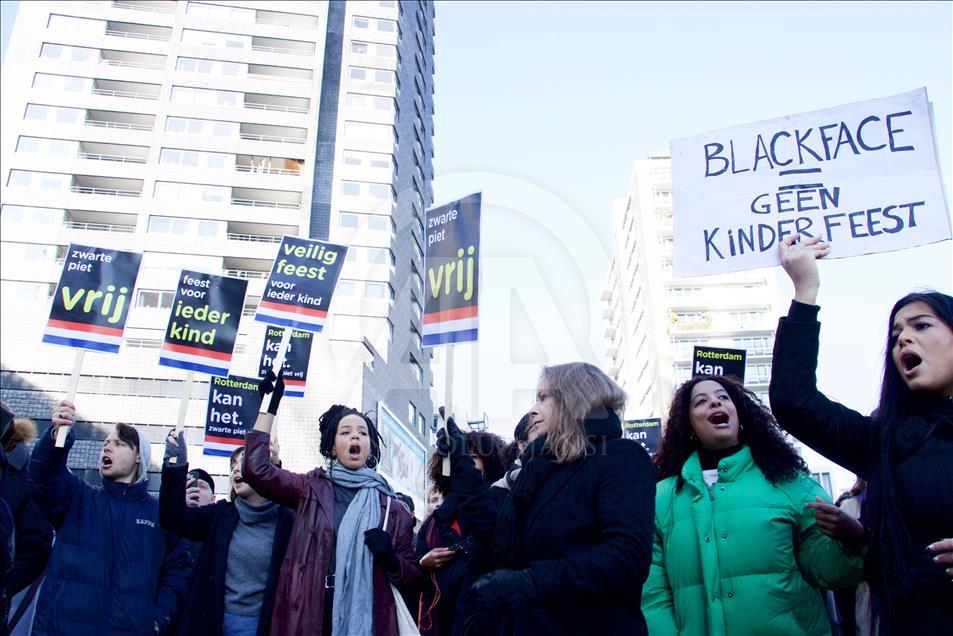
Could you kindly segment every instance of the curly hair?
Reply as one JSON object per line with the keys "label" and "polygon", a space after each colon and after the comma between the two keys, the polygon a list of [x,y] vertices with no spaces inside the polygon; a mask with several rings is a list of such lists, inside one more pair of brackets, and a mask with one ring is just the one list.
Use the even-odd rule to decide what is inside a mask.
{"label": "curly hair", "polygon": [[677,476],[677,490],[682,487],[681,469],[686,460],[697,448],[697,439],[693,440],[693,430],[691,425],[690,400],[693,387],[703,381],[714,381],[723,387],[737,410],[740,425],[739,442],[749,447],[755,463],[773,485],[794,479],[801,473],[809,473],[806,463],[785,438],[774,417],[756,395],[744,387],[740,381],[731,376],[698,375],[685,382],[677,389],[671,405],[660,449],[653,458],[659,481],[672,476]]}
{"label": "curly hair", "polygon": [[354,408],[341,405],[333,405],[319,417],[320,445],[320,453],[326,458],[331,459],[334,445],[334,439],[340,422],[345,416],[355,415],[363,419],[367,426],[370,440],[370,450],[369,459],[373,457],[373,465],[374,469],[379,462],[381,453],[380,446],[380,436],[376,426],[369,416]]}
{"label": "curly hair", "polygon": [[[481,458],[484,466],[484,480],[488,483],[492,483],[502,478],[506,470],[504,455],[506,443],[500,436],[484,431],[472,431],[464,434],[467,454]],[[430,480],[434,489],[445,496],[450,492],[450,477],[442,475],[442,457],[436,453],[431,456],[428,467]]]}

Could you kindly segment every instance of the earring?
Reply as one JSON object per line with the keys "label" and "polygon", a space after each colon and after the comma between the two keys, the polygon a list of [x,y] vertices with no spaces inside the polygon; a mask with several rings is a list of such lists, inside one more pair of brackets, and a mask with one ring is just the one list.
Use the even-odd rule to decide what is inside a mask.
{"label": "earring", "polygon": [[374,469],[378,466],[379,461],[377,457],[373,455],[369,455],[368,459],[365,462],[365,466],[370,469]]}
{"label": "earring", "polygon": [[697,437],[694,433],[695,432],[691,432],[690,435],[690,440],[693,445],[697,445],[699,441]]}

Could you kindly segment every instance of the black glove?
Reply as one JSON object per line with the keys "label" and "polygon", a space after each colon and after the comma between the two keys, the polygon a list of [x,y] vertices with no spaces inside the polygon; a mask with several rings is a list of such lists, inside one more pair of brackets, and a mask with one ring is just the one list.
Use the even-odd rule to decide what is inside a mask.
{"label": "black glove", "polygon": [[451,416],[447,420],[446,432],[442,427],[437,433],[436,446],[435,450],[437,454],[443,457],[450,457],[452,460],[466,454],[466,442],[465,437],[455,423]]}
{"label": "black glove", "polygon": [[[265,378],[261,380],[258,386],[259,394],[263,401],[266,394],[273,393],[267,412],[275,416],[276,414],[285,389],[285,385],[283,379],[283,369],[276,378],[272,370],[268,370]],[[260,407],[258,412],[263,412]]]}
{"label": "black glove", "polygon": [[473,584],[472,589],[479,607],[497,611],[507,611],[511,612],[528,606],[535,600],[537,593],[535,578],[529,570],[496,570],[481,577]]}
{"label": "black glove", "polygon": [[[164,466],[168,466],[173,465],[177,467],[187,466],[187,449],[184,437],[184,430],[179,432],[176,438],[177,446],[169,441],[169,437],[173,436],[175,429],[171,429],[166,439],[165,444],[165,449],[163,461]],[[176,458],[176,462],[169,463],[172,458]]]}
{"label": "black glove", "polygon": [[396,572],[399,568],[399,558],[393,547],[392,535],[380,528],[373,528],[365,532],[365,544],[379,564],[388,572]]}

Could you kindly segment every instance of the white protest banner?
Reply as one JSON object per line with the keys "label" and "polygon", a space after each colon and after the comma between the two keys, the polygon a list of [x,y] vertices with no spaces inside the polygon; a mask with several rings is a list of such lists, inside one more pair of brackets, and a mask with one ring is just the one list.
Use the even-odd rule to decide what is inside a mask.
{"label": "white protest banner", "polygon": [[819,236],[831,244],[830,259],[890,251],[947,240],[951,237],[950,220],[937,165],[932,117],[925,87],[903,94],[719,130],[671,142],[674,210],[674,275],[679,276],[705,275],[778,265],[777,244],[791,233]]}

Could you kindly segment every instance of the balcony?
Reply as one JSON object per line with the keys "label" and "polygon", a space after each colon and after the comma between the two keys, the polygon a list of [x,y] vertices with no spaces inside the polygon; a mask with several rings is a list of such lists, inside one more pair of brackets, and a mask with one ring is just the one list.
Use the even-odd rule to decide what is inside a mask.
{"label": "balcony", "polygon": [[134,233],[136,228],[137,215],[84,210],[68,210],[62,227],[76,230],[119,233]]}
{"label": "balcony", "polygon": [[77,155],[81,159],[100,161],[109,161],[127,163],[146,164],[149,150],[148,146],[137,146],[118,144],[111,144],[88,142],[80,142]]}
{"label": "balcony", "polygon": [[260,259],[246,258],[225,257],[223,260],[223,273],[228,276],[248,279],[252,280],[257,279],[264,279],[268,277],[271,271],[273,261]]}
{"label": "balcony", "polygon": [[70,192],[91,195],[101,195],[123,197],[141,197],[144,182],[140,179],[132,179],[78,175],[74,175],[70,188]]}
{"label": "balcony", "polygon": [[108,66],[141,69],[159,70],[164,69],[167,57],[163,55],[154,55],[148,54],[114,50],[101,50],[100,55],[99,64]]}
{"label": "balcony", "polygon": [[301,209],[301,193],[298,192],[232,187],[231,205],[268,208],[289,209]]}
{"label": "balcony", "polygon": [[314,72],[310,69],[304,69],[264,65],[254,64],[248,64],[247,75],[249,79],[260,79],[285,81],[289,80],[294,81],[312,81]]}
{"label": "balcony", "polygon": [[165,1],[161,0],[156,1],[140,0],[127,0],[123,1],[112,1],[111,6],[115,8],[125,9],[166,14],[175,14],[177,2],[174,0]]}
{"label": "balcony", "polygon": [[262,24],[293,27],[312,30],[318,27],[318,17],[311,15],[305,15],[262,10],[260,9],[256,11],[255,20],[256,24]]}
{"label": "balcony", "polygon": [[259,124],[242,123],[240,129],[240,138],[246,140],[304,144],[306,141],[307,129]]}
{"label": "balcony", "polygon": [[238,155],[236,158],[235,171],[256,174],[270,174],[292,176],[300,176],[301,172],[301,167],[304,163],[304,160],[275,157],[266,157],[247,155]]}
{"label": "balcony", "polygon": [[94,95],[111,96],[147,100],[158,100],[160,88],[160,84],[152,84],[112,80],[95,79],[91,93]]}
{"label": "balcony", "polygon": [[271,38],[256,36],[252,38],[252,51],[270,52],[294,55],[313,56],[315,51],[315,44],[312,42],[307,42],[283,39]]}
{"label": "balcony", "polygon": [[276,244],[280,243],[284,234],[289,234],[293,235],[297,234],[298,228],[293,226],[286,226],[270,224],[246,223],[231,221],[228,224],[226,238],[234,241],[258,243],[271,243]]}
{"label": "balcony", "polygon": [[300,98],[250,93],[244,94],[244,107],[252,109],[270,111],[297,113],[305,114],[309,112],[310,100],[306,98]]}
{"label": "balcony", "polygon": [[113,21],[106,22],[105,35],[116,37],[157,41],[170,41],[173,28]]}
{"label": "balcony", "polygon": [[86,113],[84,124],[88,126],[126,130],[148,131],[152,131],[154,127],[155,115],[151,115],[88,109]]}

